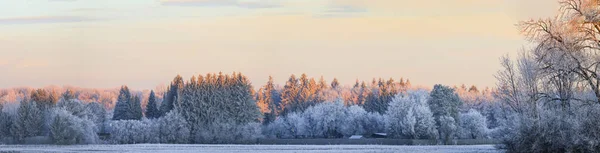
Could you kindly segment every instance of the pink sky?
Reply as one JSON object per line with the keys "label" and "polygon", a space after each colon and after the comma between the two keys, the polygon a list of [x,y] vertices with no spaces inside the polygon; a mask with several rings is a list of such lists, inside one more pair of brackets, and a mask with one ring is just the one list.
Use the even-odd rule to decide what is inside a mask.
{"label": "pink sky", "polygon": [[88,87],[109,88],[127,85],[137,89],[147,89],[169,82],[177,73],[187,78],[192,75],[223,71],[229,73],[237,70],[247,75],[255,85],[263,85],[271,74],[278,83],[282,83],[292,74],[306,73],[314,78],[323,75],[329,82],[335,76],[344,84],[352,84],[355,79],[370,80],[374,77],[393,78],[409,78],[413,84],[428,86],[439,83],[451,85],[462,84],[474,84],[480,86],[494,86],[495,80],[493,76],[499,69],[499,57],[506,54],[514,54],[526,44],[514,25],[519,21],[531,18],[551,17],[557,9],[557,1],[547,0],[448,0],[430,1],[396,0],[161,0],[34,0],[30,1],[0,1],[0,88],[23,86],[70,85]]}

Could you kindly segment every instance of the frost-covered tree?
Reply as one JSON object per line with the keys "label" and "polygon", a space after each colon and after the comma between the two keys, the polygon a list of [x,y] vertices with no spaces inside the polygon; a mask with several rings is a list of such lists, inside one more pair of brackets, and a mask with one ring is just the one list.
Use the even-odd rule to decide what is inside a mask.
{"label": "frost-covered tree", "polygon": [[248,79],[240,73],[235,73],[231,76],[220,73],[218,75],[212,74],[208,74],[205,76],[199,76],[197,80],[194,78],[187,82],[180,94],[181,96],[179,102],[180,105],[177,109],[190,125],[190,128],[193,142],[228,141],[222,134],[226,132],[219,130],[242,127],[254,122],[258,122],[260,117],[260,113],[253,95],[252,87]]}
{"label": "frost-covered tree", "polygon": [[344,136],[361,135],[369,135],[380,132],[384,132],[384,127],[385,123],[382,115],[375,113],[370,113],[366,111],[361,107],[356,105],[352,105],[354,106],[347,107],[347,115],[343,119],[345,120],[343,125],[342,123],[342,128],[341,132]]}
{"label": "frost-covered tree", "polygon": [[76,99],[62,99],[58,101],[57,107],[62,108],[74,115],[78,117],[82,117],[87,116],[87,112],[85,107],[83,103],[82,105],[82,102]]}
{"label": "frost-covered tree", "polygon": [[331,84],[331,88],[336,89],[338,89],[340,86],[340,84],[338,80],[336,79],[338,78],[334,78]]}
{"label": "frost-covered tree", "polygon": [[142,112],[141,101],[139,96],[133,96],[133,97],[130,101],[130,108],[129,113],[130,111],[132,118],[130,119],[141,120],[143,116]]}
{"label": "frost-covered tree", "polygon": [[3,104],[0,103],[0,127],[4,127],[2,128],[0,128],[0,139],[2,139],[6,137],[10,137],[11,135],[10,130],[12,126],[13,122],[13,118],[10,114],[3,111]]}
{"label": "frost-covered tree", "polygon": [[299,107],[300,103],[297,97],[300,90],[300,86],[298,82],[299,82],[295,75],[291,75],[290,77],[283,88],[281,96],[281,104],[280,108],[282,109],[280,114],[283,115],[296,111],[297,107]]}
{"label": "frost-covered tree", "polygon": [[54,143],[59,144],[91,144],[98,143],[99,139],[96,133],[97,130],[95,124],[91,121],[85,118],[81,118],[73,115],[69,112],[63,108],[57,108],[52,111],[53,120],[51,121],[50,128],[50,136]]}
{"label": "frost-covered tree", "polygon": [[[446,135],[447,136],[454,136],[455,131],[449,132],[453,134],[451,134],[447,131],[442,132],[442,126],[450,127],[450,125],[446,125],[442,124],[441,118],[445,116],[446,117],[452,117],[452,123],[454,127],[456,122],[460,122],[459,115],[459,108],[462,104],[462,102],[456,93],[454,89],[447,86],[436,84],[430,94],[430,97],[428,101],[429,106],[432,112],[435,119],[438,130],[440,134],[440,138],[447,139]],[[448,130],[452,129],[456,130],[456,128],[445,128],[444,130]],[[445,123],[449,124],[450,122],[447,118]]]}
{"label": "frost-covered tree", "polygon": [[14,121],[11,128],[12,135],[19,141],[20,141],[27,137],[38,136],[42,134],[42,128],[44,123],[43,118],[44,120],[43,114],[40,109],[38,109],[36,102],[31,102],[26,99],[21,101],[20,105],[17,111],[16,119]]}
{"label": "frost-covered tree", "polygon": [[368,112],[377,112],[381,114],[385,113],[389,104],[390,100],[399,92],[396,88],[394,80],[390,78],[390,80],[386,81],[380,78],[379,78],[378,82],[374,79],[371,85],[371,90],[372,90],[367,96],[365,100],[365,102],[363,106]]}
{"label": "frost-covered tree", "polygon": [[290,113],[285,116],[281,116],[279,117],[273,122],[267,126],[266,131],[267,135],[278,138],[301,138],[305,136],[306,134],[307,124],[306,120],[302,115],[295,112],[291,112],[293,113]]}
{"label": "frost-covered tree", "polygon": [[66,100],[75,99],[76,99],[76,96],[74,91],[70,89],[67,89],[62,95],[62,99]]}
{"label": "frost-covered tree", "polygon": [[366,121],[368,116],[367,117],[368,112],[365,111],[362,107],[355,105],[354,105],[347,108],[347,115],[341,129],[341,133],[346,136],[357,135],[362,135],[367,133],[365,126],[373,126],[371,125],[366,125],[365,122]]}
{"label": "frost-covered tree", "polygon": [[189,126],[186,120],[176,111],[171,111],[164,116],[158,119],[157,123],[159,127],[159,131],[160,143],[187,143],[189,142],[190,130],[188,126]]}
{"label": "frost-covered tree", "polygon": [[96,102],[92,102],[85,105],[86,117],[88,119],[93,122],[96,126],[98,130],[97,132],[105,133],[105,122],[107,122],[107,113],[100,103]]}
{"label": "frost-covered tree", "polygon": [[440,136],[442,143],[448,145],[448,144],[452,144],[452,142],[456,135],[457,127],[456,123],[453,117],[449,116],[441,116],[439,119],[440,125],[438,131],[439,129]]}
{"label": "frost-covered tree", "polygon": [[479,139],[486,138],[488,129],[487,130],[486,118],[477,111],[477,110],[472,109],[468,111],[470,112],[460,114],[461,118],[460,123],[460,136],[461,138],[472,139]]}
{"label": "frost-covered tree", "polygon": [[343,125],[345,123],[346,111],[343,100],[339,99],[334,102],[327,102],[321,103],[307,109],[303,114],[306,119],[308,126],[306,130],[310,137],[314,137],[327,138],[336,137],[342,137]]}
{"label": "frost-covered tree", "polygon": [[179,93],[183,90],[184,86],[184,82],[182,77],[178,74],[173,80],[170,85],[167,92],[165,94],[163,98],[163,102],[161,103],[160,110],[162,115],[164,115],[175,108],[176,105],[178,105]]}
{"label": "frost-covered tree", "polygon": [[125,120],[132,119],[134,118],[131,112],[132,108],[130,108],[131,104],[130,105],[132,97],[129,88],[126,86],[122,86],[120,90],[116,105],[114,109],[113,114],[112,120]]}
{"label": "frost-covered tree", "polygon": [[269,79],[266,85],[261,88],[257,94],[257,104],[260,109],[260,110],[264,117],[263,122],[263,123],[267,124],[275,120],[276,117],[279,109],[276,102],[277,96],[276,98],[277,95],[273,79],[270,75]]}
{"label": "frost-covered tree", "polygon": [[428,105],[429,93],[423,90],[417,90],[415,91],[409,91],[405,94],[407,95],[401,94],[396,95],[392,101],[385,115],[388,134],[393,137],[411,139],[435,139],[437,136],[437,132],[433,115]]}
{"label": "frost-covered tree", "polygon": [[125,144],[148,143],[159,143],[159,132],[157,131],[159,128],[158,124],[157,124],[151,120],[115,120],[110,122],[109,126],[110,130],[110,136],[109,143]]}
{"label": "frost-covered tree", "polygon": [[37,107],[43,111],[46,111],[57,104],[59,98],[58,94],[54,91],[49,91],[42,89],[39,89],[32,91],[30,98],[31,101],[36,103]]}
{"label": "frost-covered tree", "polygon": [[151,90],[150,94],[148,98],[148,102],[146,106],[146,110],[145,114],[147,118],[152,119],[161,117],[160,116],[160,112],[157,104],[155,95],[154,90]]}

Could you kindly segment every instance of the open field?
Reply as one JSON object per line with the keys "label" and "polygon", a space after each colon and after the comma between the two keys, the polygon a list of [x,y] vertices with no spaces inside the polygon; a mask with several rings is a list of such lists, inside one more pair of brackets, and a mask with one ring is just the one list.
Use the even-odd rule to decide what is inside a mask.
{"label": "open field", "polygon": [[467,145],[439,146],[402,146],[380,145],[185,145],[163,144],[134,144],[132,145],[71,145],[67,146],[53,145],[0,145],[0,152],[10,152],[14,151],[21,152],[134,152],[166,152],[170,153],[181,152],[205,152],[209,153],[222,152],[245,152],[268,153],[291,153],[300,152],[323,153],[360,153],[358,152],[380,153],[461,153],[465,152],[470,153],[489,153],[504,152],[497,149],[492,145]]}

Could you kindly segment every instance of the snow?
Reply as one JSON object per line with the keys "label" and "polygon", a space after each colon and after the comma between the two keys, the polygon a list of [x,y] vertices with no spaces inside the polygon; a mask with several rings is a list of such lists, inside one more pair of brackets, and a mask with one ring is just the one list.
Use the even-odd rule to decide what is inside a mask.
{"label": "snow", "polygon": [[375,152],[394,152],[401,153],[405,152],[416,153],[440,153],[467,152],[490,153],[503,152],[503,150],[498,150],[492,145],[462,145],[446,146],[442,145],[438,146],[401,146],[379,145],[220,145],[176,144],[134,144],[130,145],[72,145],[68,146],[52,145],[0,145],[0,152],[8,152],[12,151],[27,152],[166,152],[170,153],[181,152],[232,152],[281,153],[304,152],[335,153]]}

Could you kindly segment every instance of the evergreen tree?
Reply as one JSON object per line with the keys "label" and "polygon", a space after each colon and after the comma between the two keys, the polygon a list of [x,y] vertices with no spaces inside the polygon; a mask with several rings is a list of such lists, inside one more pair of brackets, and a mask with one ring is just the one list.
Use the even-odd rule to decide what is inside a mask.
{"label": "evergreen tree", "polygon": [[155,94],[153,90],[151,90],[148,100],[148,102],[146,106],[146,110],[145,114],[147,118],[152,119],[161,117],[160,116],[160,114],[157,103],[156,104],[156,99]]}
{"label": "evergreen tree", "polygon": [[174,109],[177,104],[179,95],[182,89],[183,91],[184,83],[183,78],[179,75],[177,75],[172,81],[170,86],[163,99],[163,101],[160,107],[161,115],[161,116],[167,113],[173,109]]}
{"label": "evergreen tree", "polygon": [[281,110],[282,108],[281,114],[284,115],[288,113],[293,112],[298,108],[299,103],[297,98],[299,90],[298,78],[297,80],[295,76],[295,75],[292,74],[286,83],[286,84],[283,89],[281,96]]}
{"label": "evergreen tree", "polygon": [[271,122],[274,121],[278,113],[277,111],[278,109],[276,104],[275,103],[274,95],[276,92],[274,86],[273,78],[269,75],[269,79],[266,85],[259,90],[258,95],[258,100],[257,104],[260,108],[261,112],[262,112],[264,117],[263,122],[266,124]]}
{"label": "evergreen tree", "polygon": [[68,89],[62,94],[62,99],[66,100],[75,99],[76,97],[74,92],[72,91],[74,90]]}
{"label": "evergreen tree", "polygon": [[120,91],[117,102],[114,109],[113,116],[112,120],[125,120],[132,119],[133,117],[130,112],[131,110],[131,106],[130,102],[132,98],[128,87],[126,86],[122,86],[120,90]]}
{"label": "evergreen tree", "polygon": [[331,88],[334,89],[338,89],[340,84],[337,79],[338,78],[334,78],[331,84]]}
{"label": "evergreen tree", "polygon": [[235,73],[231,76],[220,73],[218,75],[208,74],[204,77],[198,77],[203,80],[196,81],[197,83],[190,82],[186,83],[180,94],[181,96],[180,102],[181,107],[175,107],[190,126],[191,138],[196,142],[218,142],[224,139],[222,133],[229,132],[230,128],[241,126],[258,121],[260,113],[252,92],[252,87],[248,79],[240,73]]}
{"label": "evergreen tree", "polygon": [[129,119],[140,120],[141,120],[143,116],[142,112],[141,101],[140,97],[138,96],[133,96],[133,97],[130,101],[130,111],[129,111],[131,118]]}

